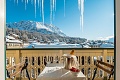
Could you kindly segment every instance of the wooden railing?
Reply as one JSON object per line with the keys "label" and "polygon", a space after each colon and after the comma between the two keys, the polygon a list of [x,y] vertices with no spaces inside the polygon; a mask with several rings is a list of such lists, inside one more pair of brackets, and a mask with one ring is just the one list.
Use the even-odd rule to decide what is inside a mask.
{"label": "wooden railing", "polygon": [[[40,73],[41,72],[42,72],[45,67],[46,64],[45,59],[46,57],[46,59],[51,61],[52,63],[53,61],[53,60],[57,55],[58,59],[58,63],[59,63],[63,62],[61,60],[61,56],[66,53],[70,53],[72,49],[7,49],[6,52],[6,67],[14,66],[16,64],[21,62],[25,60],[26,57],[28,60],[28,70],[31,80],[36,80],[36,79]],[[114,49],[112,48],[84,48],[86,49],[80,48],[82,49],[75,49],[75,55],[77,56],[78,62],[79,62],[81,71],[85,74],[88,80],[91,80],[94,72],[96,61],[96,60],[100,60],[104,62],[106,62],[110,64],[114,65]],[[95,80],[103,80],[101,79],[105,76],[108,76],[108,74],[103,71],[99,69],[98,68],[97,74],[95,78]],[[26,74],[24,71],[22,74],[22,80],[27,80]],[[17,75],[14,80],[19,80],[19,75]],[[110,77],[113,79],[114,77],[115,76]],[[7,78],[6,76],[6,80],[10,80]],[[12,70],[11,73],[13,72]]]}

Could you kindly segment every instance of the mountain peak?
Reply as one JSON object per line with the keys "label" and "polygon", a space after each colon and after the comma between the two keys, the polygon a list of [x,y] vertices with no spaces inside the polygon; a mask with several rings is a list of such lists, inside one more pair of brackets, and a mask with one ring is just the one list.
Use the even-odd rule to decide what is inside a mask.
{"label": "mountain peak", "polygon": [[57,27],[51,24],[45,24],[47,23],[43,24],[42,22],[32,21],[28,20],[30,21],[23,21],[11,23],[7,23],[6,25],[8,28],[12,28],[21,30],[25,30],[31,32],[38,32],[44,34],[56,34],[62,36],[66,37],[65,36],[67,35],[63,33],[62,30],[61,30]]}

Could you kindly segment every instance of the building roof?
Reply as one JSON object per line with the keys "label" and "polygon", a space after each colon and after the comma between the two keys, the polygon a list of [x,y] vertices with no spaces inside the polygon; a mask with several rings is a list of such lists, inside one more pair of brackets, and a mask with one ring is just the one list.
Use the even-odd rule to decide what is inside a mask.
{"label": "building roof", "polygon": [[10,40],[6,38],[6,42],[9,43],[22,43],[22,41],[17,40],[13,39],[15,40]]}
{"label": "building roof", "polygon": [[11,34],[14,35],[12,36],[19,37],[19,35],[15,34]]}
{"label": "building roof", "polygon": [[7,39],[15,40],[15,38],[11,36],[6,36]]}

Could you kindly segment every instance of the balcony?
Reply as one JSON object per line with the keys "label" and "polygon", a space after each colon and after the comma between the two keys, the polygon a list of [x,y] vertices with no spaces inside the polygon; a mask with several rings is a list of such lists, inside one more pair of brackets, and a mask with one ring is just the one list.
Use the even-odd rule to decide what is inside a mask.
{"label": "balcony", "polygon": [[[51,61],[51,63],[56,56],[58,60],[58,64],[61,63],[62,63],[61,56],[66,53],[70,53],[72,49],[64,49],[60,48],[62,49],[7,49],[6,52],[6,67],[9,67],[21,62],[25,60],[26,56],[28,60],[28,71],[31,79],[29,80],[36,80],[37,76],[42,72],[45,67],[46,64],[45,59],[47,59]],[[80,65],[80,68],[81,70],[87,78],[87,80],[91,80],[94,72],[96,61],[97,59],[113,65],[114,65],[114,48],[82,48],[80,49],[75,49],[75,54],[77,57],[78,61]],[[97,74],[95,78],[95,80],[103,80],[103,76],[104,77],[109,75],[105,72],[99,69],[98,68]],[[20,80],[28,80],[26,76],[26,74],[24,70],[21,77],[23,78]],[[20,77],[19,73],[14,79],[15,80],[19,79],[19,75]],[[112,75],[111,80],[114,80],[114,76],[113,77]],[[10,79],[6,77],[6,80],[12,80]],[[13,72],[12,70],[11,73]]]}

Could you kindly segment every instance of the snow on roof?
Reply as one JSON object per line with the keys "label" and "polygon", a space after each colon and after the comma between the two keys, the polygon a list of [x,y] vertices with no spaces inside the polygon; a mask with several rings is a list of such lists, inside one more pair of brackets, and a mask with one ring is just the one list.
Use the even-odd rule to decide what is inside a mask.
{"label": "snow on roof", "polygon": [[22,43],[22,41],[16,40],[10,40],[6,38],[6,42],[11,43]]}
{"label": "snow on roof", "polygon": [[19,37],[19,35],[15,34],[11,34],[14,35],[12,36]]}
{"label": "snow on roof", "polygon": [[10,39],[15,40],[15,38],[11,36],[6,36],[7,39]]}
{"label": "snow on roof", "polygon": [[83,45],[84,48],[89,48],[91,47],[87,45]]}

